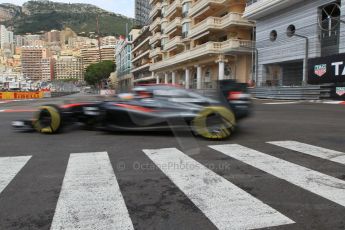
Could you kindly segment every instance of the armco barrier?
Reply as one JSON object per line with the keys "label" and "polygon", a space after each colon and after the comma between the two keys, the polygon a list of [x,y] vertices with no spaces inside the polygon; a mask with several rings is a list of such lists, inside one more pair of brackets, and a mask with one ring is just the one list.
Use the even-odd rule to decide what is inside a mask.
{"label": "armco barrier", "polygon": [[75,94],[79,92],[51,92],[51,97],[59,97]]}
{"label": "armco barrier", "polygon": [[331,99],[331,92],[334,86],[330,85],[319,85],[315,86],[311,86],[289,87],[258,87],[250,89],[251,94],[256,98],[269,99],[273,99],[296,100],[314,100],[327,99]]}
{"label": "armco barrier", "polygon": [[116,92],[115,90],[111,90],[107,89],[108,90],[100,90],[100,95],[103,96],[113,96],[117,93]]}

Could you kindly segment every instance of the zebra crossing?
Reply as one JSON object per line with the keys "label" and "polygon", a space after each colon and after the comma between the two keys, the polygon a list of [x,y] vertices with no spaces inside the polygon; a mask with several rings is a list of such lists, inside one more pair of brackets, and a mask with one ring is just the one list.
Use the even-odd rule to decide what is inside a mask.
{"label": "zebra crossing", "polygon": [[[228,180],[213,171],[184,152],[176,148],[164,148],[162,149],[143,149],[142,153],[168,178],[204,215],[217,229],[251,229],[268,228],[282,226],[291,226],[292,230],[296,220],[277,210]],[[50,228],[54,230],[59,229],[135,229],[115,172],[107,152],[91,152],[89,153],[74,153],[70,154]],[[345,208],[345,181],[319,172],[239,144],[208,145],[211,152],[215,152],[253,167],[293,185]],[[266,143],[277,148],[282,148],[324,160],[333,162],[345,166],[345,153],[295,141],[274,141]],[[21,156],[17,157],[0,157],[0,198],[3,191],[15,178],[18,173],[25,170],[25,165],[31,160],[31,156]]]}

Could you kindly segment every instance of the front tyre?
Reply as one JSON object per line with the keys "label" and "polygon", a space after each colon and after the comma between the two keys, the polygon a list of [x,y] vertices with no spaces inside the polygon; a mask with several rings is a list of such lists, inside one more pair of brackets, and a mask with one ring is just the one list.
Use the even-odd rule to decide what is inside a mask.
{"label": "front tyre", "polygon": [[224,107],[218,106],[210,106],[212,107],[207,107],[200,111],[198,115],[193,119],[192,124],[192,128],[195,133],[200,136],[207,139],[216,140],[222,140],[230,137],[235,129],[236,123],[236,119],[234,113],[230,110]]}
{"label": "front tyre", "polygon": [[39,107],[39,111],[35,113],[34,117],[33,126],[35,130],[41,133],[50,134],[58,133],[61,128],[62,124],[62,120],[60,110],[57,106],[53,105],[45,105],[47,106],[43,106]]}

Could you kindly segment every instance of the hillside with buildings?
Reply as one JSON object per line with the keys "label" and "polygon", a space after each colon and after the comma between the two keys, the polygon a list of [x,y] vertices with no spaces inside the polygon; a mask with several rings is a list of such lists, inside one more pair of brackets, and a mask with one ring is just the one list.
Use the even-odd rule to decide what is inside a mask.
{"label": "hillside with buildings", "polygon": [[106,11],[90,4],[82,4],[60,3],[49,1],[27,1],[22,7],[11,4],[0,4],[0,21],[8,27],[13,27],[15,34],[37,33],[44,31],[49,31],[53,29],[60,30],[66,27],[73,29],[78,34],[84,33],[87,35],[98,30],[96,26],[97,22],[96,18],[99,17],[100,32],[104,35],[109,35],[124,34],[126,30],[126,25],[127,23],[129,28],[133,26],[134,20],[125,16]]}

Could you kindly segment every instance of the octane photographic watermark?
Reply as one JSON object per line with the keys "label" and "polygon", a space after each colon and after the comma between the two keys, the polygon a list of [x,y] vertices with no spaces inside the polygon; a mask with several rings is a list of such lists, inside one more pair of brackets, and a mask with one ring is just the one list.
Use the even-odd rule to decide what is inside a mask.
{"label": "octane photographic watermark", "polygon": [[203,168],[201,167],[205,167],[211,170],[222,170],[222,171],[231,169],[231,167],[230,163],[225,162],[213,163],[198,164],[198,163],[193,164],[189,163],[183,163],[169,162],[162,164],[155,164],[150,162],[146,163],[138,162],[140,161],[135,161],[130,163],[126,163],[123,161],[119,161],[116,165],[116,169],[119,171],[129,170],[140,171],[145,171],[166,170],[197,170]]}

